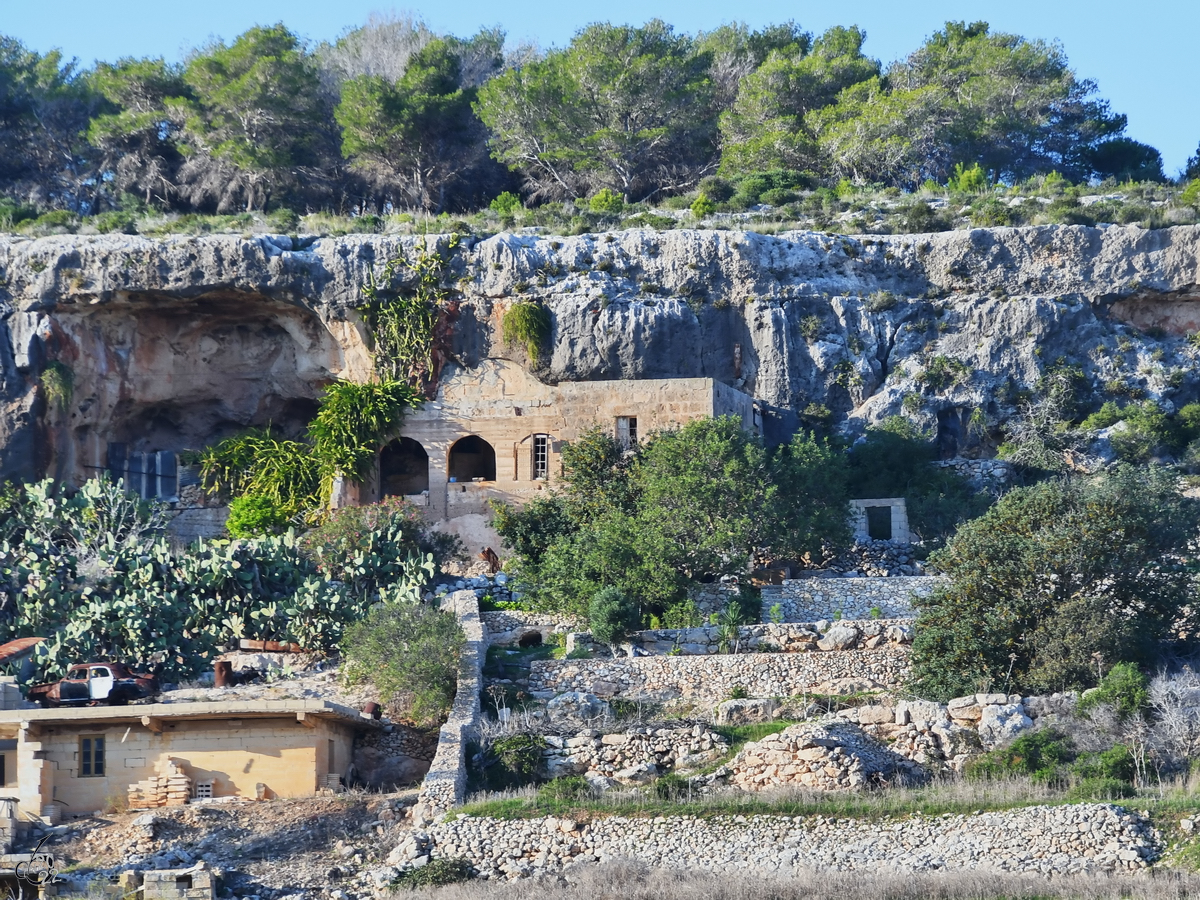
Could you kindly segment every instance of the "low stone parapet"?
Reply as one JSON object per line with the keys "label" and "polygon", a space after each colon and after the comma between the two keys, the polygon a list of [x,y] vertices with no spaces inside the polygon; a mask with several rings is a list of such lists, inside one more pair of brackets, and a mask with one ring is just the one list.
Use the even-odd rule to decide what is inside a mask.
{"label": "low stone parapet", "polygon": [[615,659],[541,660],[532,662],[528,684],[533,695],[548,698],[564,692],[583,691],[602,697],[661,702],[678,699],[715,702],[739,693],[751,697],[789,697],[807,693],[842,694],[863,690],[897,690],[903,683],[909,671],[909,655],[907,647],[886,646],[871,650],[853,650],[816,653],[755,653],[702,656],[653,656]]}

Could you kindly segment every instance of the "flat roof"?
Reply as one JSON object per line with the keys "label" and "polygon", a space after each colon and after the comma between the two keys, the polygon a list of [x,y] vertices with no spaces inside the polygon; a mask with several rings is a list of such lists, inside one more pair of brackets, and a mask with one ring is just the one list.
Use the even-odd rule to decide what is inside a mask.
{"label": "flat roof", "polygon": [[307,716],[337,720],[367,728],[381,728],[381,723],[348,706],[318,699],[274,699],[270,700],[236,700],[186,701],[115,706],[36,708],[0,711],[0,725],[25,723],[46,725],[81,723],[114,723],[139,722],[144,718],[160,720],[204,720],[281,718]]}

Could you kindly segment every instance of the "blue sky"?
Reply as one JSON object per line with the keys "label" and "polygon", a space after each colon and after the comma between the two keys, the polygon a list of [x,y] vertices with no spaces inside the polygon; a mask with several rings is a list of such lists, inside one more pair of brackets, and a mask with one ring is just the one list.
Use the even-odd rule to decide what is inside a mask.
{"label": "blue sky", "polygon": [[272,4],[237,0],[0,0],[0,31],[42,52],[56,47],[88,64],[97,59],[152,55],[176,59],[211,36],[230,39],[253,25],[281,21],[310,41],[333,39],[349,26],[361,24],[372,11],[411,10],[438,31],[467,36],[482,27],[503,26],[512,41],[533,40],[545,47],[565,44],[576,30],[595,20],[638,24],[658,16],[683,31],[708,30],[734,19],[756,26],[792,19],[816,33],[832,25],[858,25],[868,31],[867,52],[887,62],[908,53],[947,19],[986,20],[997,30],[1062,42],[1078,75],[1096,80],[1115,110],[1129,115],[1129,136],[1156,146],[1163,154],[1168,175],[1180,170],[1200,142],[1200,67],[1195,60],[1195,39],[1200,33],[1200,3],[1195,0],[1149,0],[1143,3],[1065,0],[1006,0],[1002,3],[971,0],[924,0],[920,3],[874,0],[847,3],[788,3],[757,0],[723,3],[702,0],[654,2],[610,0],[602,5],[555,2],[496,3],[473,0],[405,5],[369,0],[299,0]]}

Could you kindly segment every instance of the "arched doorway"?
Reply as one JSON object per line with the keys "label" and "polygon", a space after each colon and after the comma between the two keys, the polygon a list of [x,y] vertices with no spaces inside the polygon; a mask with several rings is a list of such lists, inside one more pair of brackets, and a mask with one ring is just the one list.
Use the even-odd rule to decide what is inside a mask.
{"label": "arched doorway", "polygon": [[449,452],[449,477],[456,482],[469,482],[477,478],[493,482],[496,478],[496,461],[494,448],[486,441],[474,434],[461,439],[452,446]]}
{"label": "arched doorway", "polygon": [[380,487],[382,496],[398,496],[419,494],[429,489],[429,464],[427,452],[419,442],[407,437],[402,437],[386,445],[380,456]]}

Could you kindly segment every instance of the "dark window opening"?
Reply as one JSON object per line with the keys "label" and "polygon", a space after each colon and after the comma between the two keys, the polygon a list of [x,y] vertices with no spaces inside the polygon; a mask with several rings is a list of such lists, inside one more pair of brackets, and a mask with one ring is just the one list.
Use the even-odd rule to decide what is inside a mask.
{"label": "dark window opening", "polygon": [[175,879],[175,886],[177,890],[191,890],[193,887],[193,877],[190,875],[177,875]]}
{"label": "dark window opening", "polygon": [[518,647],[523,648],[541,647],[543,643],[543,638],[540,632],[530,632],[520,637],[518,641]]}
{"label": "dark window opening", "polygon": [[496,478],[496,462],[494,449],[488,442],[477,436],[473,435],[461,439],[452,446],[449,455],[449,475],[452,481],[468,482],[476,479],[493,482]]}
{"label": "dark window opening", "polygon": [[383,450],[380,456],[380,483],[383,496],[398,496],[419,494],[429,489],[429,462],[427,453],[420,443],[407,437],[403,437],[388,444]]}
{"label": "dark window opening", "polygon": [[533,441],[532,472],[532,479],[536,480],[548,478],[549,435],[534,435]]}
{"label": "dark window opening", "polygon": [[105,775],[105,738],[101,736],[81,736],[79,753],[80,763],[80,777],[96,777]]}
{"label": "dark window opening", "polygon": [[873,540],[892,540],[892,518],[890,506],[866,507],[868,536]]}
{"label": "dark window opening", "polygon": [[625,449],[631,449],[638,443],[638,431],[637,418],[630,416],[621,416],[616,418],[616,438],[619,444]]}
{"label": "dark window opening", "polygon": [[126,491],[147,499],[159,499],[170,502],[178,501],[178,465],[176,455],[173,451],[130,451],[125,443],[112,442],[107,445],[107,472],[114,481],[123,481]]}

